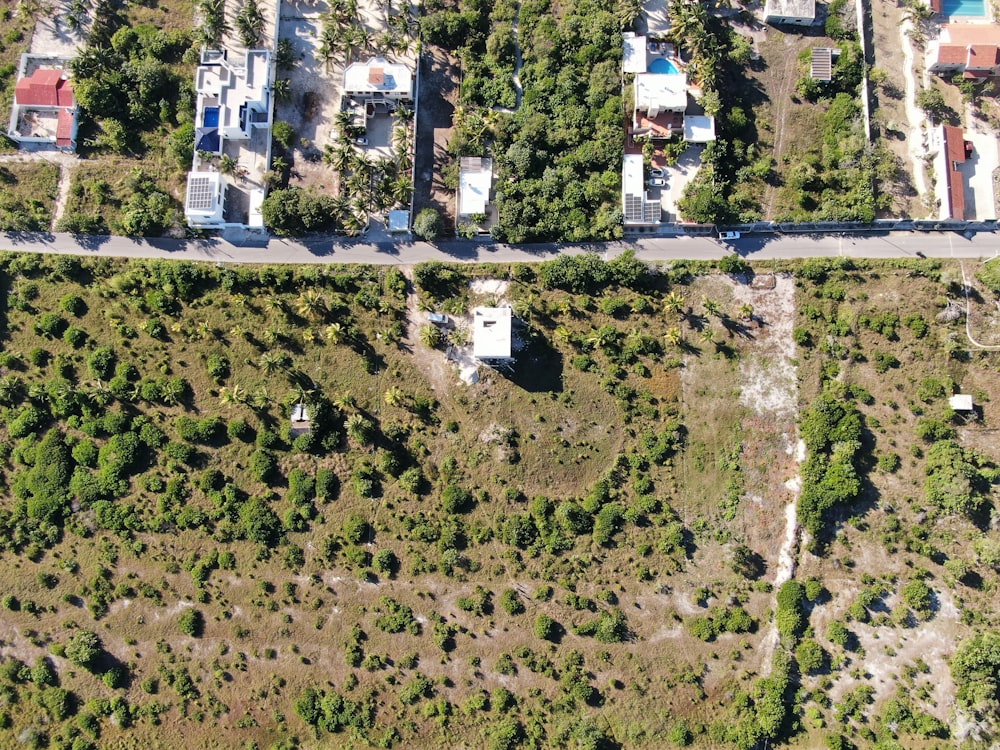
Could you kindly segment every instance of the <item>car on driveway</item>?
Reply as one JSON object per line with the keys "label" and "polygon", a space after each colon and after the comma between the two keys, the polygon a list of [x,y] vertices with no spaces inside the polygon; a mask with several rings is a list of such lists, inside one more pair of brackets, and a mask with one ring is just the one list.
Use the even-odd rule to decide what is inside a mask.
{"label": "car on driveway", "polygon": [[719,233],[719,239],[723,241],[728,241],[737,240],[741,238],[741,233],[737,231],[728,231]]}
{"label": "car on driveway", "polygon": [[661,177],[653,177],[648,180],[646,184],[650,187],[662,187],[666,185],[666,180]]}
{"label": "car on driveway", "polygon": [[658,168],[651,168],[649,171],[651,177],[658,178],[665,178],[666,174],[665,170]]}

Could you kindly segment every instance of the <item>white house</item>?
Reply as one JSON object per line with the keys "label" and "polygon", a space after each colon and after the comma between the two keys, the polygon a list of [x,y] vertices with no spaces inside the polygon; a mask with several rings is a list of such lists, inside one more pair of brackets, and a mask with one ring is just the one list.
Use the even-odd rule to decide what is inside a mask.
{"label": "white house", "polygon": [[[184,213],[190,227],[216,230],[229,226],[243,226],[258,229],[263,227],[262,206],[265,194],[263,175],[270,166],[270,135],[273,113],[273,60],[270,50],[249,50],[243,55],[230,58],[227,52],[216,50],[203,50],[200,64],[196,70],[195,156],[188,182]],[[234,175],[222,175],[215,160],[225,155],[238,163]],[[241,219],[226,216],[226,194],[233,188]]]}
{"label": "white house", "polygon": [[487,213],[493,181],[492,159],[480,157],[460,157],[460,165],[458,199],[458,215],[460,219]]}
{"label": "white house", "polygon": [[764,10],[765,22],[771,24],[810,25],[814,24],[816,19],[816,5],[815,0],[766,0]]}
{"label": "white house", "polygon": [[480,360],[508,360],[512,358],[512,307],[478,307],[473,310],[473,356]]}
{"label": "white house", "polygon": [[362,102],[391,100],[406,103],[413,102],[413,76],[409,68],[403,64],[389,62],[383,58],[372,58],[365,62],[356,62],[347,66],[344,75],[344,95]]}

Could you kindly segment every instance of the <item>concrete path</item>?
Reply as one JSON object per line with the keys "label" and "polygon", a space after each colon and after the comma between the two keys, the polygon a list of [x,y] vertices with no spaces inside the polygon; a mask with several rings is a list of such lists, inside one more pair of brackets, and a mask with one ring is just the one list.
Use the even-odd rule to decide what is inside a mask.
{"label": "concrete path", "polygon": [[464,240],[435,243],[412,241],[388,242],[326,237],[301,240],[272,239],[254,244],[234,244],[222,239],[182,240],[95,236],[91,237],[60,233],[0,233],[0,248],[14,251],[118,257],[197,260],[221,263],[291,263],[295,264],[358,263],[408,265],[428,260],[481,263],[539,262],[565,254],[593,252],[610,259],[631,248],[645,261],[716,260],[733,251],[750,260],[786,259],[822,257],[912,258],[916,257],[986,259],[1000,255],[1000,237],[991,233],[973,234],[968,238],[959,233],[886,233],[851,236],[810,235],[750,235],[728,245],[705,237],[661,237],[617,242],[574,245],[547,244],[515,246]]}
{"label": "concrete path", "polygon": [[923,159],[926,153],[926,145],[924,129],[928,117],[916,106],[917,84],[914,72],[914,52],[910,33],[913,28],[913,22],[906,18],[900,26],[900,37],[903,56],[903,69],[905,84],[905,106],[908,122],[908,148],[912,166],[914,186],[921,199],[927,198],[929,191],[925,175]]}

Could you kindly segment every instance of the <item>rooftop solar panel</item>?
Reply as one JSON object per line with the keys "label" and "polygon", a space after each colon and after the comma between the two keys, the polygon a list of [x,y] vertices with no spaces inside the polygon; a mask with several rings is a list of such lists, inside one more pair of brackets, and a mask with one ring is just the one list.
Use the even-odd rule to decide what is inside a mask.
{"label": "rooftop solar panel", "polygon": [[211,179],[207,177],[193,177],[189,180],[188,187],[187,206],[189,210],[208,210],[212,208],[214,200],[214,192]]}

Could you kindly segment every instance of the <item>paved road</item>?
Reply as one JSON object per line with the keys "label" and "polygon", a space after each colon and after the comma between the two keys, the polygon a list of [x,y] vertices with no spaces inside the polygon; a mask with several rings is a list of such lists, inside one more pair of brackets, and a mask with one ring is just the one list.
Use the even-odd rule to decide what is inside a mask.
{"label": "paved road", "polygon": [[59,233],[0,233],[0,248],[18,251],[122,257],[203,260],[227,263],[345,263],[410,264],[428,260],[471,262],[529,262],[550,259],[561,253],[598,252],[609,259],[632,247],[640,258],[650,261],[689,259],[712,260],[734,251],[750,260],[848,256],[874,258],[910,258],[917,257],[986,259],[1000,255],[1000,236],[990,233],[972,234],[970,238],[958,233],[887,233],[846,236],[816,235],[754,235],[726,244],[707,237],[667,237],[645,238],[632,242],[597,243],[578,245],[553,245],[511,246],[485,242],[453,241],[434,244],[416,241],[376,242],[339,238],[312,238],[304,241],[275,239],[265,242],[232,243],[222,239],[182,240],[115,237],[84,237]]}

